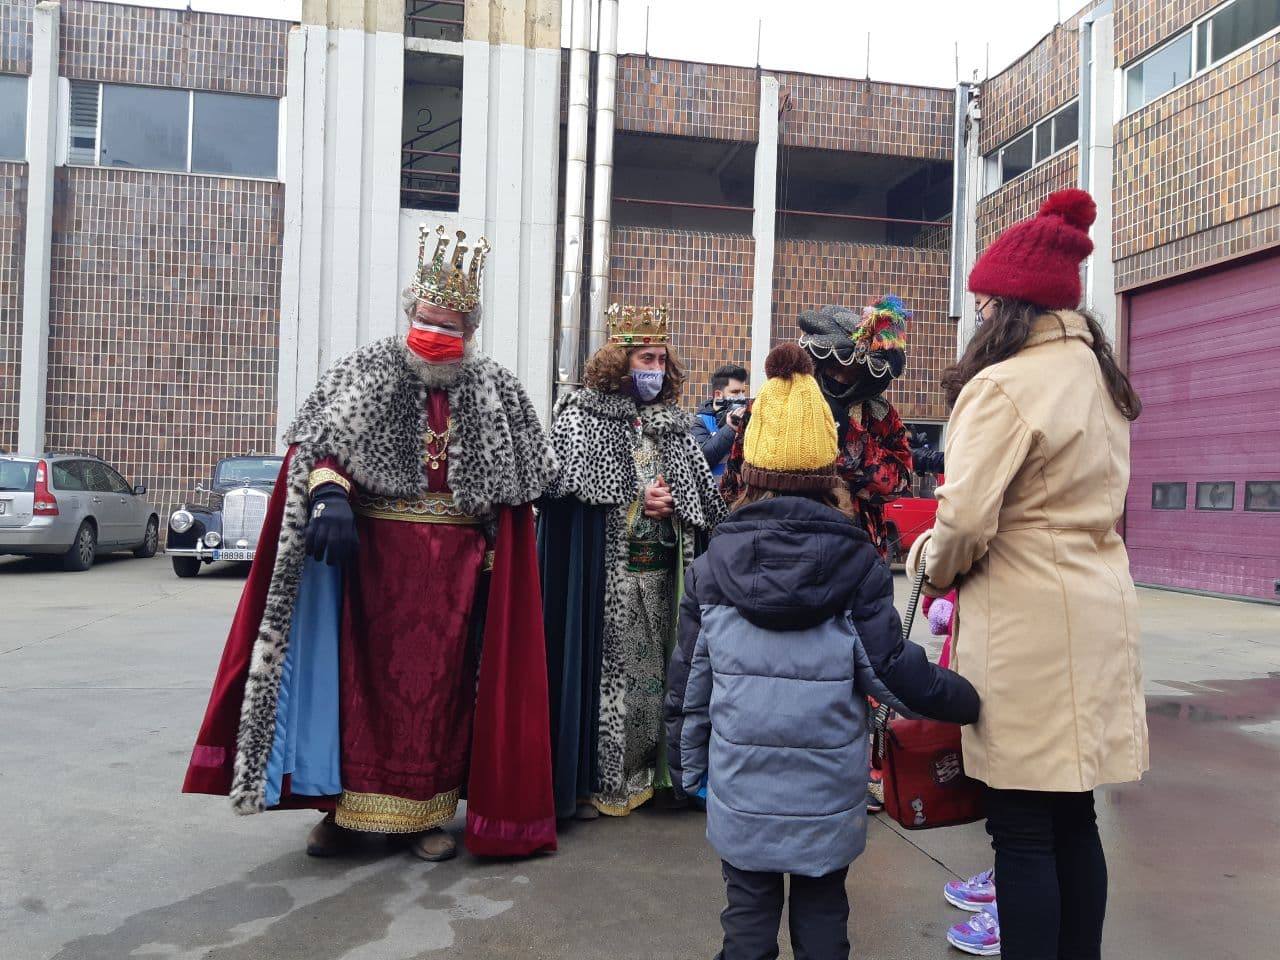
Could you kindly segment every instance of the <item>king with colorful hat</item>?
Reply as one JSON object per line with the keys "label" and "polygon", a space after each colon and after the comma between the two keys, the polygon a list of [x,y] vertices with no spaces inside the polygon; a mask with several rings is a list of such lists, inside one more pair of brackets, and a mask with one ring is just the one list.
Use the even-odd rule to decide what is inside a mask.
{"label": "king with colorful hat", "polygon": [[238,813],[301,807],[326,811],[308,839],[308,853],[325,857],[345,852],[359,832],[398,835],[423,860],[445,860],[457,847],[445,829],[467,796],[466,847],[478,856],[517,856],[555,849],[544,638],[539,600],[532,504],[556,476],[557,462],[526,392],[513,374],[475,349],[487,241],[468,247],[462,234],[432,233],[422,226],[416,275],[403,296],[408,332],[371,343],[336,362],[323,376],[285,436],[289,449],[265,519],[261,544],[236,614],[184,784],[185,792],[227,794]]}

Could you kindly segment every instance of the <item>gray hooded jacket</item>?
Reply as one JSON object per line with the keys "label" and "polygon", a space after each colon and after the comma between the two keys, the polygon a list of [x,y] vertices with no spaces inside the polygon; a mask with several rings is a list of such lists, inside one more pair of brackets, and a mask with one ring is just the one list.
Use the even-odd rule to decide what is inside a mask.
{"label": "gray hooded jacket", "polygon": [[869,766],[867,694],[903,712],[963,723],[977,720],[978,696],[968,681],[929,662],[922,647],[902,640],[891,575],[862,531],[834,509],[801,497],[778,497],[741,508],[718,527],[707,552],[689,568],[680,616],[680,637],[669,668],[666,713],[672,781],[692,793],[707,774],[707,837],[721,858],[741,870],[821,876],[849,865],[865,848],[865,794]]}

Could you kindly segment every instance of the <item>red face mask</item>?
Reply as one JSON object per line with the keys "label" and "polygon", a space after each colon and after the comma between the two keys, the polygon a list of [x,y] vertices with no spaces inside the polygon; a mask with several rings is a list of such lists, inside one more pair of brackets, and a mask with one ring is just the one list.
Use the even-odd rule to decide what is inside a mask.
{"label": "red face mask", "polygon": [[447,364],[458,363],[463,359],[465,346],[463,335],[460,331],[434,326],[414,323],[407,335],[407,344],[414,353],[428,363],[439,364]]}

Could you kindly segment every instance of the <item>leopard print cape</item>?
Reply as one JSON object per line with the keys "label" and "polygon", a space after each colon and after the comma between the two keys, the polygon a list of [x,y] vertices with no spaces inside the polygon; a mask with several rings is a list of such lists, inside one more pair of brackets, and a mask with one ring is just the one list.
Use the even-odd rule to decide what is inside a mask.
{"label": "leopard print cape", "polygon": [[304,534],[309,511],[308,478],[316,463],[326,457],[335,457],[364,491],[385,496],[417,497],[428,490],[424,455],[428,392],[431,387],[447,388],[455,432],[449,447],[449,483],[459,508],[480,516],[501,505],[518,506],[538,499],[557,474],[557,462],[532,403],[515,375],[494,361],[472,351],[457,367],[431,367],[412,355],[399,335],[368,344],[333,364],[310,395],[284,438],[295,447],[287,475],[287,497],[268,594],[253,651],[242,706],[231,797],[234,810],[248,815],[265,809],[266,767],[274,738],[281,678],[295,601],[305,559]]}
{"label": "leopard print cape", "polygon": [[[728,513],[705,458],[690,434],[692,417],[671,405],[637,405],[632,398],[587,388],[562,398],[556,406],[549,434],[562,470],[550,492],[555,497],[574,497],[587,504],[611,506],[606,525],[604,622],[597,741],[596,805],[607,813],[626,813],[640,805],[653,793],[656,760],[651,749],[647,761],[637,761],[636,739],[663,747],[657,720],[652,731],[634,729],[639,716],[630,716],[628,686],[645,673],[645,664],[627,656],[634,627],[634,611],[628,609],[627,595],[634,601],[637,590],[627,591],[628,565],[627,510],[640,491],[633,454],[637,422],[658,447],[663,476],[672,490],[683,553],[677,577],[692,560],[697,531],[710,532]],[[673,589],[645,594],[668,608],[650,619],[675,624]]]}

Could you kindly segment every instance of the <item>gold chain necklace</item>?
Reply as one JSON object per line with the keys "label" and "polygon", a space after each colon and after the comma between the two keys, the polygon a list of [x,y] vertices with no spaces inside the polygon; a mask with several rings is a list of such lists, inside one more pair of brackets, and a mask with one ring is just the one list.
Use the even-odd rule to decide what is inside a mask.
{"label": "gold chain necklace", "polygon": [[[444,431],[437,433],[428,423],[425,436],[425,458],[431,471],[439,470],[448,455],[448,447],[454,428],[454,420],[451,415]],[[438,450],[431,449],[438,445]]]}

